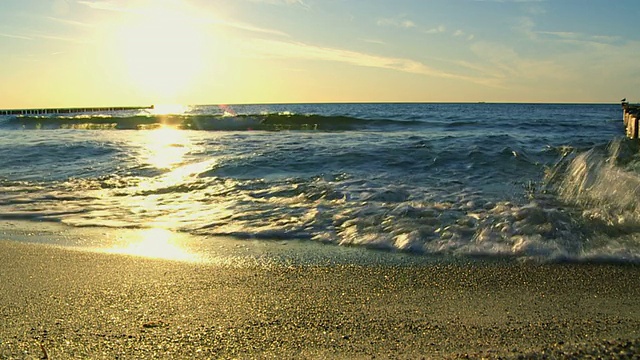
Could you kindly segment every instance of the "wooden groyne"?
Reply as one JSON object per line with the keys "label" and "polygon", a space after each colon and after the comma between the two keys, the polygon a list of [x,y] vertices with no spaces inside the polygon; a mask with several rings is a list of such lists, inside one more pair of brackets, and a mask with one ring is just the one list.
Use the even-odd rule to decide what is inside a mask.
{"label": "wooden groyne", "polygon": [[57,108],[35,109],[14,109],[0,110],[0,115],[33,115],[56,114],[81,113],[98,112],[107,112],[131,110],[135,110],[154,109],[154,104],[149,106],[116,107],[90,107],[68,108]]}
{"label": "wooden groyne", "polygon": [[639,135],[639,131],[640,125],[639,126],[640,114],[640,105],[630,105],[628,102],[624,101],[622,102],[623,114],[623,119],[626,131],[627,137],[631,139],[638,139]]}

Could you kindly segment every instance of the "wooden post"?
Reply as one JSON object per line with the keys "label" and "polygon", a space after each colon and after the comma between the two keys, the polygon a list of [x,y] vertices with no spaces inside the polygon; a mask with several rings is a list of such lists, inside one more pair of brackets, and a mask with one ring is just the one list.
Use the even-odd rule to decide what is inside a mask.
{"label": "wooden post", "polygon": [[640,123],[639,125],[640,115],[640,105],[630,105],[628,102],[624,101],[622,102],[623,114],[623,121],[625,128],[626,136],[631,139],[639,139],[639,131]]}

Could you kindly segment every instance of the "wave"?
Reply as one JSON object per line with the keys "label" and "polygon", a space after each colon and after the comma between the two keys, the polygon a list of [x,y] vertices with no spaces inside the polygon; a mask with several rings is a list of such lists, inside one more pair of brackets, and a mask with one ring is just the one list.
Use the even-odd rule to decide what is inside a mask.
{"label": "wave", "polygon": [[[155,226],[173,231],[205,236],[229,236],[239,239],[286,240],[303,240],[329,244],[425,255],[475,256],[556,262],[566,261],[640,263],[640,226],[634,191],[640,184],[638,175],[607,164],[604,158],[578,153],[558,164],[558,172],[545,189],[534,190],[528,200],[516,202],[490,197],[472,187],[453,192],[448,188],[439,189],[397,184],[384,184],[340,174],[319,178],[291,178],[274,180],[254,179],[243,180],[195,174],[176,184],[162,179],[74,179],[50,188],[24,182],[0,181],[4,194],[0,199],[0,220],[21,220],[37,222],[57,222],[77,227],[104,227],[142,229]],[[620,194],[614,190],[625,188]]]}
{"label": "wave", "polygon": [[24,129],[31,130],[50,129],[125,130],[148,130],[168,126],[188,130],[227,131],[249,131],[253,130],[272,131],[295,130],[341,131],[358,130],[371,130],[424,125],[423,121],[412,120],[368,119],[346,116],[328,116],[312,114],[268,113],[270,114],[218,115],[141,115],[117,117],[108,115],[50,116],[19,116],[8,118],[0,122],[0,129]]}
{"label": "wave", "polygon": [[613,228],[615,233],[640,233],[640,207],[637,200],[638,192],[640,188],[640,175],[638,171],[640,163],[640,157],[637,141],[615,140],[606,147],[595,147],[589,150],[568,156],[558,163],[547,175],[549,185],[558,195],[560,199],[566,203],[574,205],[582,209],[582,216],[589,220],[593,224],[599,226],[601,231],[610,232]]}

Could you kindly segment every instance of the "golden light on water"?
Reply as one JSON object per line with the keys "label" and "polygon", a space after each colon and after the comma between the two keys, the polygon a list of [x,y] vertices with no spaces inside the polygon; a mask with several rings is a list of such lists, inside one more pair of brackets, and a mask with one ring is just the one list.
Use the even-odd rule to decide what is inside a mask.
{"label": "golden light on water", "polygon": [[191,149],[191,143],[189,139],[183,131],[170,126],[164,125],[157,129],[148,131],[144,133],[145,137],[143,146],[145,152],[142,160],[152,166],[159,169],[171,169],[184,160],[185,156]]}
{"label": "golden light on water", "polygon": [[152,228],[150,229],[142,229],[136,234],[126,239],[127,245],[121,247],[118,246],[105,250],[109,253],[132,255],[152,258],[181,261],[196,262],[202,261],[201,257],[196,254],[190,252],[181,245],[180,235],[168,230],[160,228]]}
{"label": "golden light on water", "polygon": [[161,176],[150,178],[148,181],[140,183],[139,186],[147,190],[153,188],[175,186],[182,184],[190,177],[196,176],[201,173],[212,168],[218,163],[219,159],[214,157],[208,159],[204,161],[193,163],[187,163],[186,155],[190,152],[196,150],[196,146],[191,140],[187,132],[171,126],[164,125],[157,129],[142,132],[144,137],[140,162],[144,163],[158,169],[165,169],[170,171]]}
{"label": "golden light on water", "polygon": [[[202,207],[202,203],[193,198],[194,194],[187,189],[194,184],[199,185],[199,175],[214,167],[219,160],[215,156],[199,162],[190,162],[188,155],[191,151],[198,151],[197,146],[192,140],[193,133],[163,124],[158,129],[137,131],[134,138],[135,145],[138,149],[138,161],[142,166],[165,170],[156,176],[143,177],[131,190],[134,195],[124,198],[120,205],[128,212],[145,218],[145,225],[151,228],[138,231],[118,241],[118,245],[108,250],[107,252],[163,259],[186,261],[203,261],[198,255],[191,253],[182,246],[187,242],[188,236],[171,230],[180,228],[197,216],[202,216],[203,211],[213,211]],[[175,108],[159,109],[159,111],[167,111],[171,114],[175,113]],[[184,190],[176,191],[172,189],[184,186]]]}

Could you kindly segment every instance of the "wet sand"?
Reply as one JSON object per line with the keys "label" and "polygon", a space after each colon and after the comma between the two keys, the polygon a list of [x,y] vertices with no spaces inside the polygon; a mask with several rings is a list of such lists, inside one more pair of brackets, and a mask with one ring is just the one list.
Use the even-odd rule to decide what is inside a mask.
{"label": "wet sand", "polygon": [[45,245],[0,241],[0,358],[367,358],[519,358],[581,358],[588,354],[630,359],[640,353],[640,266],[596,264],[566,264],[546,265],[493,262],[439,263],[419,265],[325,265],[303,266],[279,265],[240,267],[158,260],[122,255],[75,251]]}

